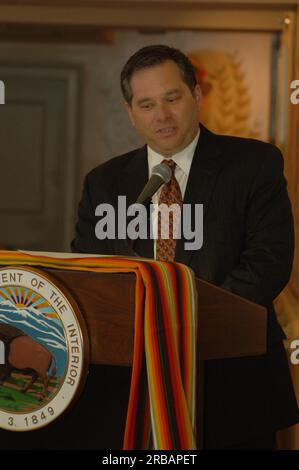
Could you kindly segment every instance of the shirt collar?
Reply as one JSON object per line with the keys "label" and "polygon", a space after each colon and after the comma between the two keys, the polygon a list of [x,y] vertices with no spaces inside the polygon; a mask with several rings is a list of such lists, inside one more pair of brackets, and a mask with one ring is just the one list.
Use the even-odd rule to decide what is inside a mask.
{"label": "shirt collar", "polygon": [[[179,152],[170,157],[185,174],[188,175],[191,167],[192,161],[196,146],[197,145],[200,133],[200,127],[197,134],[193,140],[189,145]],[[151,175],[152,170],[154,166],[160,164],[166,157],[160,154],[155,151],[147,144],[147,150],[149,171],[149,175]]]}

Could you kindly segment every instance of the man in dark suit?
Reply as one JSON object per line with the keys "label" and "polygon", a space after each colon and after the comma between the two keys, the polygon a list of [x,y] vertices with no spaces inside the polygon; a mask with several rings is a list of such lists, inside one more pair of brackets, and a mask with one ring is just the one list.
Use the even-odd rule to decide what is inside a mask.
{"label": "man in dark suit", "polygon": [[[149,177],[152,167],[163,160],[173,159],[176,164],[174,176],[179,184],[184,204],[203,204],[203,246],[198,250],[185,250],[183,238],[177,241],[174,261],[182,262],[191,267],[197,276],[268,308],[268,351],[266,356],[207,361],[205,368],[205,449],[273,449],[276,431],[298,422],[298,411],[282,341],[284,336],[276,318],[272,302],[288,282],[292,265],[294,245],[293,220],[283,172],[283,159],[280,152],[275,146],[255,140],[215,135],[197,122],[201,94],[192,65],[181,51],[165,46],[150,46],[140,50],[129,59],[122,72],[121,83],[126,105],[131,122],[146,142],[146,146],[110,160],[96,168],[87,175],[80,205],[76,236],[72,244],[73,251],[81,252],[122,255],[130,254],[128,240],[99,240],[95,234],[96,217],[95,210],[100,203],[108,203],[116,208],[118,195],[126,195],[128,205],[134,203]],[[149,239],[136,241],[135,248],[140,255],[151,258],[155,256],[158,242]]]}

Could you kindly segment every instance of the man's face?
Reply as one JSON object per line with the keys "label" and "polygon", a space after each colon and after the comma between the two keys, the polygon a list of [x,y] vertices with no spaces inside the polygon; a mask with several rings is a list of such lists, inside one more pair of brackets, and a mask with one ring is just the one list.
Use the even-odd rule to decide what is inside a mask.
{"label": "man's face", "polygon": [[201,96],[201,92],[198,84],[192,92],[183,79],[179,68],[173,61],[170,60],[150,68],[142,69],[134,73],[131,79],[131,87],[133,95],[131,104],[125,103],[131,122],[141,136],[152,149],[164,156],[170,156],[182,150],[192,142],[198,131],[198,113]]}

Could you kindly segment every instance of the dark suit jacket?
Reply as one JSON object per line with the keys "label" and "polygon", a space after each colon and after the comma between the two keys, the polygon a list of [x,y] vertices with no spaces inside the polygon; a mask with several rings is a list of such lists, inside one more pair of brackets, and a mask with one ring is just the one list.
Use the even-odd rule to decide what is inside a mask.
{"label": "dark suit jacket", "polygon": [[[184,239],[177,241],[176,260],[190,266],[198,277],[229,290],[268,308],[268,355],[258,358],[251,358],[207,361],[205,369],[206,386],[205,393],[205,436],[207,448],[222,448],[290,425],[298,421],[298,411],[282,343],[283,333],[277,322],[272,302],[289,280],[292,265],[294,245],[293,220],[283,172],[283,159],[279,150],[272,145],[255,140],[215,135],[201,125],[201,133],[192,164],[183,203],[202,203],[204,210],[203,228],[204,232],[203,247],[197,251],[184,251]],[[146,146],[108,161],[93,170],[87,175],[79,208],[79,219],[76,229],[76,236],[72,244],[72,251],[108,254],[128,254],[128,242],[124,240],[97,240],[94,229],[98,219],[95,215],[95,207],[101,203],[109,203],[117,207],[117,195],[127,195],[127,204],[134,203],[148,179],[148,168]],[[138,240],[135,246],[136,252],[145,257],[153,257],[153,240]]]}

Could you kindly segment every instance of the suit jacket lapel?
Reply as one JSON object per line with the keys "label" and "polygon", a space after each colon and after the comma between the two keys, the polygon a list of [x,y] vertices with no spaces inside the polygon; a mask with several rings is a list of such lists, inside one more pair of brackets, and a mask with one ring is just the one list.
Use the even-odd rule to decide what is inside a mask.
{"label": "suit jacket lapel", "polygon": [[[203,218],[208,212],[210,199],[219,173],[222,166],[221,152],[217,144],[217,137],[200,124],[201,131],[199,139],[192,162],[184,198],[184,204],[197,204],[203,204]],[[198,251],[184,250],[184,237],[182,233],[182,238],[177,241],[175,261],[181,262],[190,266],[190,259]],[[191,214],[195,215],[193,209]]]}
{"label": "suit jacket lapel", "polygon": [[[127,207],[131,204],[135,203],[139,195],[147,182],[149,177],[148,172],[147,147],[145,146],[136,151],[135,155],[131,159],[124,171],[119,180],[119,188],[118,195],[127,195]],[[148,236],[146,240],[141,240],[137,239],[134,245],[134,249],[141,257],[154,258],[153,242],[150,238],[149,230],[148,231]],[[147,226],[148,230],[149,228],[149,220]]]}
{"label": "suit jacket lapel", "polygon": [[135,203],[138,196],[141,191],[148,180],[148,169],[147,154],[147,150],[146,146],[144,146],[137,150],[128,163],[123,172],[119,177],[119,194],[127,196],[127,205]]}

